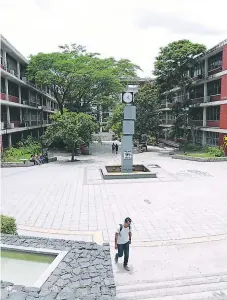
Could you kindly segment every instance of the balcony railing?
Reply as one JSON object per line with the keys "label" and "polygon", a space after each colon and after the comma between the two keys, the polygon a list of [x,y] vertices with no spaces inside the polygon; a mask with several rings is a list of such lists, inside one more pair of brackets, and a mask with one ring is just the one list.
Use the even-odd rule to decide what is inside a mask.
{"label": "balcony railing", "polygon": [[19,98],[16,96],[9,95],[8,98],[9,101],[12,102],[19,103]]}
{"label": "balcony railing", "polygon": [[216,120],[212,121],[214,120],[209,121],[209,120],[206,122],[206,126],[209,127],[220,127],[220,120]]}
{"label": "balcony railing", "polygon": [[210,97],[210,101],[220,101],[221,99],[221,95],[219,94],[215,95],[211,95]]}
{"label": "balcony railing", "polygon": [[191,99],[191,104],[199,104],[204,102],[204,97],[201,97],[197,98]]}
{"label": "balcony railing", "polygon": [[2,100],[6,100],[6,94],[4,93],[0,93],[0,99]]}
{"label": "balcony railing", "polygon": [[190,126],[203,126],[203,121],[201,120],[191,120],[189,123]]}

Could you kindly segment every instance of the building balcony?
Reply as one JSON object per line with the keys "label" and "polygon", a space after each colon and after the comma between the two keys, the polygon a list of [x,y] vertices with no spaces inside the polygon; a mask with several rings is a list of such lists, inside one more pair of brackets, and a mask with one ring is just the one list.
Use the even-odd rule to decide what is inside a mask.
{"label": "building balcony", "polygon": [[22,98],[21,101],[22,104],[25,105],[29,105],[29,103],[28,99],[26,99]]}
{"label": "building balcony", "polygon": [[208,71],[208,76],[210,76],[218,73],[222,71],[222,65],[219,66],[214,69]]}
{"label": "building balcony", "polygon": [[191,104],[199,104],[204,102],[204,97],[201,97],[197,98],[191,99]]}
{"label": "building balcony", "polygon": [[220,101],[221,99],[221,94],[216,94],[218,95],[213,95],[209,96],[210,98],[210,102],[216,101]]}
{"label": "building balcony", "polygon": [[220,120],[214,120],[216,121],[210,120],[212,121],[207,121],[206,124],[207,127],[220,127]]}
{"label": "building balcony", "polygon": [[160,103],[161,108],[166,108],[166,101],[161,101],[161,105]]}
{"label": "building balcony", "polygon": [[10,122],[14,124],[14,129],[16,127],[20,127],[20,120],[14,120],[16,121],[12,121]]}
{"label": "building balcony", "polygon": [[189,126],[199,126],[197,127],[203,126],[203,121],[201,120],[192,120],[189,122]]}
{"label": "building balcony", "polygon": [[0,93],[0,99],[2,100],[6,100],[6,94],[4,93]]}
{"label": "building balcony", "polygon": [[10,102],[19,103],[19,98],[16,96],[9,95],[8,98],[8,99]]}

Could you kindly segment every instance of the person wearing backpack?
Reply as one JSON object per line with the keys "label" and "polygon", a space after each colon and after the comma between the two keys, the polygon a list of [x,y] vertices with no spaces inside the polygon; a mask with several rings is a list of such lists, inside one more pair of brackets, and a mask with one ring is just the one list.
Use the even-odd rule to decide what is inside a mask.
{"label": "person wearing backpack", "polygon": [[128,217],[127,217],[124,222],[124,224],[119,224],[119,226],[117,228],[115,235],[115,249],[119,250],[118,251],[115,256],[115,260],[116,264],[118,262],[118,258],[123,256],[124,253],[124,261],[123,265],[126,270],[128,271],[130,270],[128,266],[129,252],[129,244],[131,244],[131,235],[132,237],[131,228],[131,219]]}

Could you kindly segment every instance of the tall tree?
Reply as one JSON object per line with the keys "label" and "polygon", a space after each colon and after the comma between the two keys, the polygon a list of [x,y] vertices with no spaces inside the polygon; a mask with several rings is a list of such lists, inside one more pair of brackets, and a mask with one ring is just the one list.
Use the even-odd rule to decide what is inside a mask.
{"label": "tall tree", "polygon": [[34,56],[31,56],[29,64],[27,68],[28,77],[40,85],[46,85],[52,90],[57,101],[62,114],[64,107],[71,109],[76,112],[85,112],[89,111],[94,103],[96,104],[105,97],[113,98],[123,90],[124,86],[119,78],[124,77],[135,77],[137,72],[140,68],[136,65],[125,59],[122,59],[118,61],[113,58],[101,58],[98,53],[91,53],[87,52],[86,48],[80,45],[74,44],[70,45],[60,46],[61,52],[51,53],[40,53]]}
{"label": "tall tree", "polygon": [[119,138],[122,136],[122,130],[123,130],[122,126],[124,111],[124,104],[118,104],[114,109],[110,117],[108,122],[107,129],[111,129]]}
{"label": "tall tree", "polygon": [[66,146],[71,149],[72,155],[71,161],[74,161],[75,151],[78,146],[79,148],[82,143],[89,144],[92,140],[92,134],[97,130],[97,124],[93,120],[92,116],[88,115],[89,114],[81,113],[69,112],[65,109],[64,114],[58,113],[53,114],[51,117],[53,121],[53,125],[49,126],[46,131],[43,137],[43,140],[46,145],[50,145],[54,142],[59,140],[59,139],[63,141]]}
{"label": "tall tree", "polygon": [[136,112],[135,132],[135,136],[141,143],[144,136],[155,136],[157,137],[159,129],[159,113],[158,111],[159,107],[157,91],[156,87],[151,81],[141,86],[138,92],[138,94],[135,100]]}
{"label": "tall tree", "polygon": [[[189,109],[190,102],[188,95],[192,87],[193,79],[191,76],[191,72],[197,63],[196,56],[203,53],[207,49],[204,45],[192,42],[188,40],[179,40],[169,44],[165,47],[161,48],[158,57],[156,57],[154,75],[156,75],[156,81],[159,93],[164,97],[167,98],[169,102],[174,102],[172,110],[175,116],[174,132],[175,136],[179,138],[183,129],[185,138],[187,138],[188,127],[190,127],[190,118],[193,111]],[[174,100],[178,91],[180,93],[180,97]],[[193,125],[191,128],[192,136],[194,132]]]}
{"label": "tall tree", "polygon": [[[140,141],[138,142],[142,142],[144,136],[157,135],[159,129],[158,124],[159,126],[159,115],[158,110],[159,106],[156,87],[150,82],[145,84],[140,87],[138,93],[135,97],[134,105],[136,106],[136,111],[135,132],[134,137]],[[113,111],[112,115],[109,120],[109,127],[119,138],[122,134],[122,128],[124,105],[119,103]]]}

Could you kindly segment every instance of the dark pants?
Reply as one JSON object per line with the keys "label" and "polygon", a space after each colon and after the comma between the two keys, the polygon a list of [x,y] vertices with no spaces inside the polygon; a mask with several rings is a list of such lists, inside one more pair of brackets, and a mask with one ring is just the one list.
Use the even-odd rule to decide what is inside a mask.
{"label": "dark pants", "polygon": [[129,242],[128,242],[124,244],[120,244],[116,245],[118,246],[118,253],[116,255],[117,258],[122,257],[124,253],[124,266],[127,266],[129,257]]}

